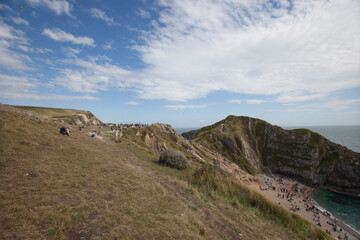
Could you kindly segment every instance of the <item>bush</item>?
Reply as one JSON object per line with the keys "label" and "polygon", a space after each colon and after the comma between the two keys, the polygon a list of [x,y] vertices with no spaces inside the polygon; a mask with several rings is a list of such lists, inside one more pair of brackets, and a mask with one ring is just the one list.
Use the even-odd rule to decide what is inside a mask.
{"label": "bush", "polygon": [[191,166],[191,165],[184,154],[182,152],[178,151],[170,150],[166,150],[160,154],[159,163],[164,165],[182,170],[183,169],[185,169]]}

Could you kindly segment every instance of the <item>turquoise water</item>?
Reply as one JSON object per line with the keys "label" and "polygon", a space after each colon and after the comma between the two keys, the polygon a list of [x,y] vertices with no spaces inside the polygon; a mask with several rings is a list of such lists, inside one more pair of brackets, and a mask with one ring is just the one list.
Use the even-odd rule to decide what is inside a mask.
{"label": "turquoise water", "polygon": [[320,206],[324,208],[330,212],[336,217],[349,225],[358,231],[360,231],[360,198],[351,197],[344,195],[328,191],[322,190],[317,190],[313,192],[313,198]]}

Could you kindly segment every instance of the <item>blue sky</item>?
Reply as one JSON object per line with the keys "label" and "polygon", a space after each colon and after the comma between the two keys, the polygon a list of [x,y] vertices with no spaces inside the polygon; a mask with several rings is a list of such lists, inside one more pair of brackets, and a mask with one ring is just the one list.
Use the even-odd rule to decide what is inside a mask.
{"label": "blue sky", "polygon": [[280,0],[276,1],[224,0],[154,0],[133,0],[111,1],[87,0],[0,0],[0,102],[7,104],[82,109],[91,111],[103,121],[129,123],[168,123],[175,127],[199,127],[215,123],[229,115],[243,115],[259,118],[280,126],[330,125],[360,125],[360,2],[356,0]]}

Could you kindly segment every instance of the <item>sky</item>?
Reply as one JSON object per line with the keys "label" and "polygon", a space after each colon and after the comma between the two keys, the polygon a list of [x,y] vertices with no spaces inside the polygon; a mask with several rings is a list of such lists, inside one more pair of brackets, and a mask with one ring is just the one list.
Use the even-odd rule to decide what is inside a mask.
{"label": "sky", "polygon": [[353,125],[360,125],[360,0],[202,0],[121,0],[117,1],[83,0],[0,0],[0,103],[5,104],[79,109],[92,111],[101,121],[117,123],[167,123],[176,128],[196,128],[212,124],[231,115],[256,117],[280,126]]}

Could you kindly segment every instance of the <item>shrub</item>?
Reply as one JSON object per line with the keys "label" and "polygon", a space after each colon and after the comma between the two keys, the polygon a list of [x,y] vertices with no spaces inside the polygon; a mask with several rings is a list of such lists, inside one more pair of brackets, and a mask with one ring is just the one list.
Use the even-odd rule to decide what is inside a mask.
{"label": "shrub", "polygon": [[170,150],[166,150],[160,154],[159,163],[164,165],[182,170],[183,169],[185,169],[191,166],[186,157],[182,152],[178,151]]}

